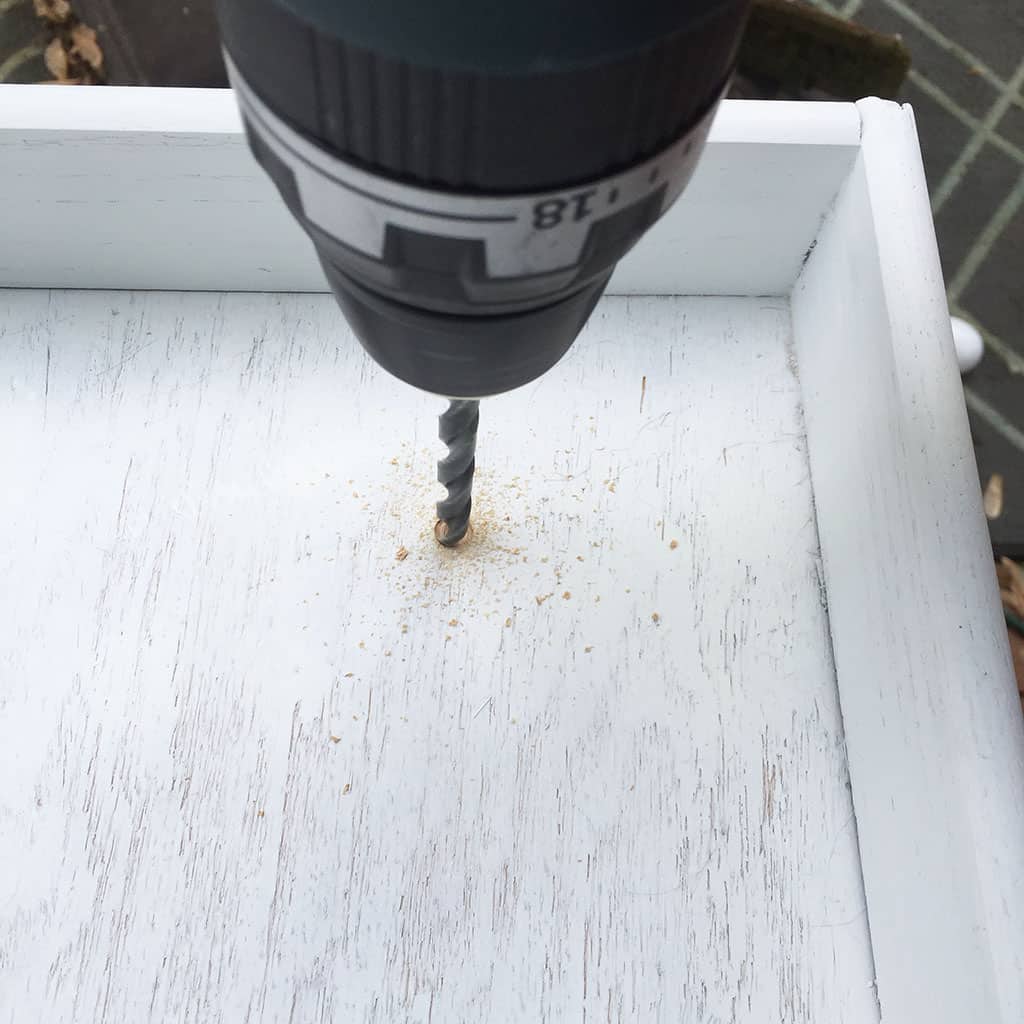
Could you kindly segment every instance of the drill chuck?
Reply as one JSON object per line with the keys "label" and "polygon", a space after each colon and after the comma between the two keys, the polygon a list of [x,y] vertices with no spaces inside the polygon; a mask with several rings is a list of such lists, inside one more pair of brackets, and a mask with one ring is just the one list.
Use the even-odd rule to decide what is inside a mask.
{"label": "drill chuck", "polygon": [[479,398],[526,384],[550,368],[568,349],[598,300],[616,263],[679,195],[694,169],[733,62],[748,0],[553,0],[496,6],[461,0],[395,0],[383,5],[341,0],[219,0],[226,59],[253,151],[315,246],[329,282],[360,342],[391,373],[425,390],[450,397]]}

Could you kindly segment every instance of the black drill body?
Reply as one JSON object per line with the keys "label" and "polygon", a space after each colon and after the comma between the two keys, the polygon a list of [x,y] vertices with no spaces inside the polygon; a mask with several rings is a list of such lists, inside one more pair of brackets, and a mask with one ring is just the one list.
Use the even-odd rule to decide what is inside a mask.
{"label": "black drill body", "polygon": [[524,385],[544,373],[568,350],[600,297],[617,262],[680,194],[694,169],[733,66],[748,0],[217,0],[226,59],[253,152],[315,245],[327,278],[357,338],[386,370],[421,389],[456,399],[477,399]]}
{"label": "black drill body", "polygon": [[414,385],[445,396],[476,398],[515,388],[539,376],[565,353],[589,315],[617,262],[680,193],[697,161],[713,112],[730,75],[748,0],[518,0],[499,4],[472,0],[218,0],[227,59],[253,150],[315,245],[330,283],[359,340],[386,369]]}

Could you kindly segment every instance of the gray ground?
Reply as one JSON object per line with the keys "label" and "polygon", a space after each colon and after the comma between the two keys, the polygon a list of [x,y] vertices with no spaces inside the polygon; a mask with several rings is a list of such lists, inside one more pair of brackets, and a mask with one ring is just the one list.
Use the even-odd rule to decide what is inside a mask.
{"label": "gray ground", "polygon": [[[902,98],[913,103],[931,195],[936,229],[952,311],[983,328],[988,346],[982,365],[964,382],[982,483],[993,473],[1002,473],[1005,483],[1004,515],[989,523],[996,550],[1019,557],[1024,556],[1024,0],[848,0],[838,12],[868,27],[903,36],[914,62]],[[817,0],[818,6],[836,12],[834,4]]]}

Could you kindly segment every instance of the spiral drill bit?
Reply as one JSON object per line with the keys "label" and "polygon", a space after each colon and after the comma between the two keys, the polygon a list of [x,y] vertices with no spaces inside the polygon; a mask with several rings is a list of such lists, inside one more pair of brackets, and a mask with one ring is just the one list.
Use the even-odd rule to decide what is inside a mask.
{"label": "spiral drill bit", "polygon": [[475,452],[479,415],[479,401],[451,399],[447,410],[439,418],[439,438],[448,448],[448,454],[438,462],[438,480],[447,488],[447,496],[436,505],[438,520],[435,529],[436,539],[445,547],[454,547],[463,539],[468,530],[472,501],[472,485],[475,466]]}

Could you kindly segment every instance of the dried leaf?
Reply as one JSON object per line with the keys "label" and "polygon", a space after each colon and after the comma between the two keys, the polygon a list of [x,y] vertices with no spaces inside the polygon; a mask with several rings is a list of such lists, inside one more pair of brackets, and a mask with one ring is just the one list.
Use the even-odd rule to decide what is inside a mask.
{"label": "dried leaf", "polygon": [[1013,629],[1008,631],[1012,658],[1017,680],[1022,706],[1024,706],[1024,638]]}
{"label": "dried leaf", "polygon": [[72,52],[78,56],[95,72],[101,72],[103,64],[103,55],[98,43],[95,30],[83,24],[77,24],[71,29]]}
{"label": "dried leaf", "polygon": [[1003,514],[1004,480],[1002,474],[993,473],[990,477],[984,491],[983,501],[985,514],[989,520],[997,519]]}
{"label": "dried leaf", "polygon": [[55,38],[48,45],[44,53],[44,61],[48,71],[59,82],[66,82],[68,78],[68,63],[67,54],[59,38]]}
{"label": "dried leaf", "polygon": [[34,0],[34,8],[37,16],[52,24],[62,24],[68,21],[72,13],[68,0]]}
{"label": "dried leaf", "polygon": [[1024,618],[1024,572],[1018,564],[1004,556],[997,567],[997,576],[999,581],[1000,593],[1004,607],[1011,611],[1019,617]]}
{"label": "dried leaf", "polygon": [[1002,557],[997,570],[1002,588],[1010,590],[1024,596],[1024,570],[1019,564],[1007,557]]}

